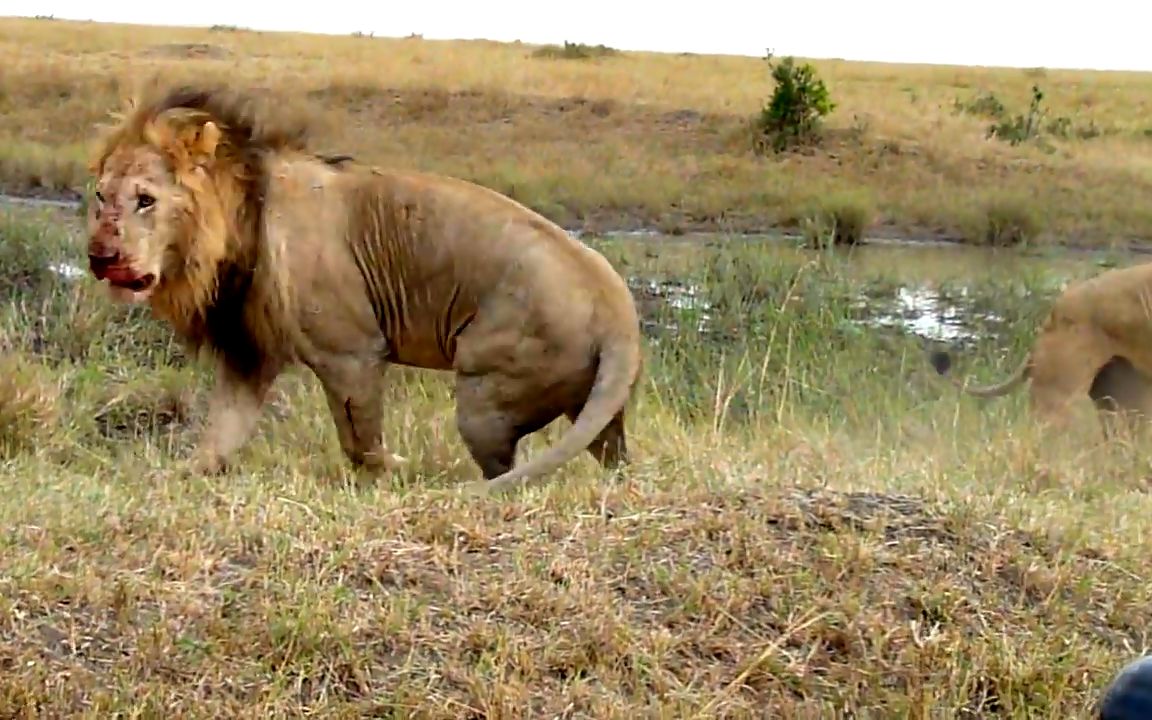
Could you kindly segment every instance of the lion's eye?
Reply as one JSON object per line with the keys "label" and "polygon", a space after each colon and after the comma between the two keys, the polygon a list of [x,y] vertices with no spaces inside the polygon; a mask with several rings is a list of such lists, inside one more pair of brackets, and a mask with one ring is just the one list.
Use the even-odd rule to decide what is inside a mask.
{"label": "lion's eye", "polygon": [[104,201],[104,197],[100,191],[96,191],[95,193],[95,197],[98,202],[103,203]]}
{"label": "lion's eye", "polygon": [[137,198],[138,209],[144,209],[153,205],[155,201],[154,197],[148,194],[140,193]]}

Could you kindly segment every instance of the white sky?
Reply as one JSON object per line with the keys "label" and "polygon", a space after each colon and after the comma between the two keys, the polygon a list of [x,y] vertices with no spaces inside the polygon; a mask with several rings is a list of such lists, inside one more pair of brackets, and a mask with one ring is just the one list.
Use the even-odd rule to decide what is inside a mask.
{"label": "white sky", "polygon": [[402,36],[416,31],[428,39],[470,38],[547,43],[574,41],[627,49],[762,56],[767,46],[777,54],[817,58],[1029,67],[1152,70],[1152,44],[1146,40],[1152,10],[1135,1],[1107,0],[1066,5],[1038,0],[969,0],[935,4],[928,0],[787,0],[714,0],[686,3],[674,14],[672,0],[571,0],[532,4],[510,0],[404,0],[371,4],[371,0],[306,0],[298,6],[284,0],[274,12],[265,11],[260,0],[211,0],[104,3],[89,0],[0,0],[0,11],[7,15],[52,15],[58,18],[164,25],[234,25],[257,29],[336,33],[373,32],[378,36]]}

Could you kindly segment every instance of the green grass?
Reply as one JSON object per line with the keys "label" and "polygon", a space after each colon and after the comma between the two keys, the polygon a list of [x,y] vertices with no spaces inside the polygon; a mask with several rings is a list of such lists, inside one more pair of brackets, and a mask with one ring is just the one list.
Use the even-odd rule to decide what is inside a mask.
{"label": "green grass", "polygon": [[[303,371],[281,378],[258,433],[228,477],[177,480],[172,470],[194,439],[209,377],[145,312],[111,305],[89,277],[68,280],[44,268],[53,262],[82,262],[77,221],[59,213],[15,209],[0,214],[0,487],[0,706],[3,716],[358,717],[835,717],[1082,717],[1115,670],[1143,648],[1151,593],[1149,463],[1125,447],[1095,447],[1088,436],[1047,448],[1028,429],[1022,396],[985,404],[964,399],[931,377],[918,339],[863,323],[924,278],[974,317],[963,369],[987,377],[1013,367],[1059,283],[1098,270],[1082,258],[1042,260],[1004,251],[874,250],[829,253],[734,240],[720,243],[601,240],[596,243],[635,283],[648,330],[646,379],[628,422],[637,463],[626,480],[610,485],[583,456],[542,489],[496,500],[463,499],[440,491],[477,475],[452,426],[447,376],[393,368],[385,425],[390,444],[413,461],[392,483],[359,484],[343,461],[316,383]],[[552,429],[525,444],[531,454],[556,435]]]}

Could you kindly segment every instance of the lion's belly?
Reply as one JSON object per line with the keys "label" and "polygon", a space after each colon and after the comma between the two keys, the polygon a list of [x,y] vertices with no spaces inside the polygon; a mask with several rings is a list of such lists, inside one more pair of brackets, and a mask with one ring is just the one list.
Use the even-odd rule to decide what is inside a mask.
{"label": "lion's belly", "polygon": [[457,351],[457,339],[463,330],[471,324],[478,309],[472,295],[453,283],[446,287],[426,278],[419,278],[413,284],[420,292],[410,292],[401,303],[405,310],[398,315],[402,319],[392,328],[381,322],[381,329],[388,334],[388,359],[395,364],[435,370],[454,370]]}
{"label": "lion's belly", "polygon": [[393,363],[418,368],[440,370],[448,370],[452,369],[451,349],[447,353],[440,349],[434,338],[409,337],[390,343],[388,355],[388,361]]}

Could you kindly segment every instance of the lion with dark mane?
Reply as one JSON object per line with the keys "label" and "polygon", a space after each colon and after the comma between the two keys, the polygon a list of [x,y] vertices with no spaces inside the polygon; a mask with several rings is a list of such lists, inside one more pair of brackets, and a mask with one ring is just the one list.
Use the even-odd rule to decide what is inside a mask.
{"label": "lion with dark mane", "polygon": [[[307,365],[322,384],[343,452],[356,467],[392,470],[404,459],[388,450],[382,435],[384,370],[388,363],[455,372],[456,425],[490,490],[517,488],[550,472],[586,449],[607,469],[627,463],[624,414],[642,368],[639,319],[630,289],[608,261],[547,219],[499,193],[464,180],[417,172],[384,171],[343,156],[327,157],[308,151],[305,125],[267,122],[245,95],[218,88],[155,89],[135,103],[101,143],[91,167],[97,181],[89,213],[89,269],[120,302],[145,302],[194,349],[207,348],[216,358],[215,385],[194,462],[200,472],[217,473],[250,437],[271,384],[290,363]],[[517,442],[565,414],[573,423],[555,445],[531,461],[514,467]]]}

